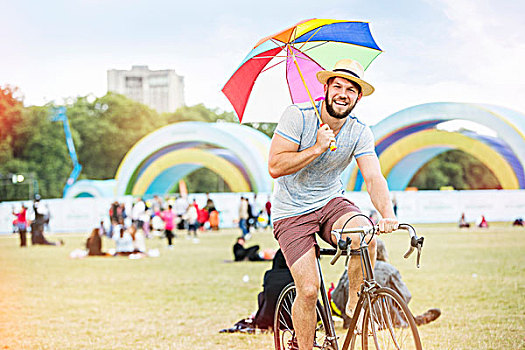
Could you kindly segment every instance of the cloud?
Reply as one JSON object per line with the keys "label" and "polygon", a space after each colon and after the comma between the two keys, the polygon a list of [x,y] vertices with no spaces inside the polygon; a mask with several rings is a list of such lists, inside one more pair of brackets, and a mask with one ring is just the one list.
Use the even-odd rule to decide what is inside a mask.
{"label": "cloud", "polygon": [[376,88],[376,92],[366,100],[363,100],[356,110],[370,124],[374,124],[383,118],[400,110],[418,104],[436,102],[455,102],[486,103],[504,106],[525,113],[525,104],[523,83],[525,55],[525,29],[521,18],[525,5],[502,2],[455,0],[427,1],[433,8],[432,20],[418,32],[408,33],[406,28],[397,23],[388,23],[387,27],[394,29],[387,33],[384,27],[378,26],[378,38],[382,39],[385,51],[367,72],[367,76]]}
{"label": "cloud", "polygon": [[522,39],[525,35],[525,30],[522,24],[522,18],[525,8],[521,1],[509,6],[508,2],[455,0],[441,0],[444,12],[450,20],[451,25],[448,30],[448,34],[454,44],[454,50],[448,52],[456,61],[464,62],[463,66],[467,74],[468,79],[475,83],[484,84],[522,84],[523,74],[516,74],[525,72],[523,68],[523,62],[525,58],[525,43]]}

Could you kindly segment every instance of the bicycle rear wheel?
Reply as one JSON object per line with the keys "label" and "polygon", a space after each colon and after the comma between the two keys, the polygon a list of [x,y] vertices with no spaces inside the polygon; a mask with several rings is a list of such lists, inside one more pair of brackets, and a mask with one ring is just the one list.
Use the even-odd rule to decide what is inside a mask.
{"label": "bicycle rear wheel", "polygon": [[[276,305],[274,320],[274,342],[276,350],[287,350],[298,349],[296,336],[292,321],[292,306],[296,296],[296,291],[295,284],[292,282],[283,289],[280,295]],[[327,330],[329,329],[327,317],[319,301],[318,301],[316,306],[317,318],[317,323],[314,338],[314,349],[334,349],[327,338]]]}
{"label": "bicycle rear wheel", "polygon": [[386,350],[389,349],[398,349],[421,350],[422,348],[420,339],[416,324],[413,316],[405,302],[396,292],[388,288],[380,288],[374,294],[370,304],[365,305],[363,326],[362,345],[363,350],[368,349]]}

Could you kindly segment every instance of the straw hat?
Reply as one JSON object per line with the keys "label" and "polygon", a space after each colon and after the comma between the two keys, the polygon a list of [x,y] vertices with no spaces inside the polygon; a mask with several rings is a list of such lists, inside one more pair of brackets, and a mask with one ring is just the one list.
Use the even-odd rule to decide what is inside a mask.
{"label": "straw hat", "polygon": [[361,79],[364,74],[364,70],[361,64],[355,60],[349,59],[343,59],[338,61],[335,65],[334,69],[330,71],[326,70],[320,71],[316,74],[318,81],[322,84],[326,84],[329,78],[334,77],[341,77],[351,81],[357,84],[361,87],[363,95],[366,96],[371,95],[375,90],[373,86]]}

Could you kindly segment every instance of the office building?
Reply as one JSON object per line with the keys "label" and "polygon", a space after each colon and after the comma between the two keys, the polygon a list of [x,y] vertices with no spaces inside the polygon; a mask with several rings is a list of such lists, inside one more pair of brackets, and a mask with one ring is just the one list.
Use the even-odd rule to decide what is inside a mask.
{"label": "office building", "polygon": [[132,66],[132,70],[120,70],[112,69],[107,71],[108,91],[118,93],[126,96],[129,98],[147,105],[161,113],[166,112],[174,112],[176,109],[185,105],[184,98],[184,78],[176,74],[174,70],[151,70],[146,66]]}

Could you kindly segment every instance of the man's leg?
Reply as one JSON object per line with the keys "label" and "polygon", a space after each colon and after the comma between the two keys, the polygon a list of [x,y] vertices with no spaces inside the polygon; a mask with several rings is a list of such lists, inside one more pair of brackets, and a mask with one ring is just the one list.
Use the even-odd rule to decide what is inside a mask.
{"label": "man's leg", "polygon": [[313,346],[316,318],[316,306],[319,290],[319,277],[316,260],[316,252],[314,246],[309,251],[295,262],[290,268],[296,287],[297,294],[292,309],[292,315],[293,323],[297,338],[299,349],[304,350],[311,350]]}
{"label": "man's leg", "polygon": [[[351,256],[348,264],[349,296],[345,311],[345,312],[349,317],[353,317],[353,310],[354,310],[358,300],[357,294],[363,281],[363,276],[361,268],[360,256]],[[370,222],[362,216],[357,216],[348,223],[345,228],[366,226],[370,226]],[[357,214],[354,212],[349,212],[340,217],[332,226],[332,229],[341,229],[349,218]],[[369,253],[373,269],[376,259],[376,242],[375,237],[369,244]],[[348,236],[352,238],[351,248],[356,249],[359,247],[361,238],[359,234],[352,234],[348,235],[343,235],[343,240]],[[366,239],[367,241],[370,239],[367,235]]]}
{"label": "man's leg", "polygon": [[260,248],[259,245],[255,245],[246,249],[247,251],[247,256],[249,261],[258,261],[263,260],[259,257],[258,252]]}

